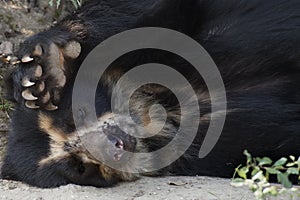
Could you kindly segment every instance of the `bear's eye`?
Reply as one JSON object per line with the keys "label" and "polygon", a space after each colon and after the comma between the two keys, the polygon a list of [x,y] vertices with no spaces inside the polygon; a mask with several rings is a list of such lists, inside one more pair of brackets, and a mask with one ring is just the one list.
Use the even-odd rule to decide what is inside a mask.
{"label": "bear's eye", "polygon": [[81,175],[82,174],[85,172],[85,167],[83,163],[84,162],[80,162],[78,166],[78,171]]}

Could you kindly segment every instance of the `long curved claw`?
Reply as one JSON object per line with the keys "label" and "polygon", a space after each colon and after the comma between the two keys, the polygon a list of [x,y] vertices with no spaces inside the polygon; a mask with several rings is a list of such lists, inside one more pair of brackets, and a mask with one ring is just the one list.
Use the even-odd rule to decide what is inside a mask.
{"label": "long curved claw", "polygon": [[22,92],[22,96],[25,100],[32,101],[39,99],[38,98],[34,96],[33,95],[30,90],[27,89]]}
{"label": "long curved claw", "polygon": [[26,55],[22,57],[21,62],[26,63],[30,62],[34,60],[35,59],[29,56],[30,55]]}
{"label": "long curved claw", "polygon": [[36,84],[34,83],[36,82],[31,82],[29,78],[28,77],[24,77],[22,80],[22,86],[25,87],[30,87]]}
{"label": "long curved claw", "polygon": [[53,105],[51,102],[44,108],[49,111],[53,111],[58,109],[58,106]]}
{"label": "long curved claw", "polygon": [[41,108],[37,105],[36,105],[35,101],[26,101],[25,104],[26,107],[32,109],[36,109]]}

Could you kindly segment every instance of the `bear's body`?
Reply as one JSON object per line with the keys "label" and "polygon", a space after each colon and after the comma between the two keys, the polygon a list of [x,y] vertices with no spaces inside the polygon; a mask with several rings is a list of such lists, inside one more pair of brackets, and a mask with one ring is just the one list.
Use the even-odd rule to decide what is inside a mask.
{"label": "bear's body", "polygon": [[[8,77],[8,98],[16,102],[16,108],[13,115],[6,156],[2,169],[3,178],[23,181],[29,184],[41,187],[54,187],[70,183],[98,186],[109,186],[121,180],[133,180],[137,176],[112,170],[99,163],[83,160],[83,156],[72,152],[65,151],[64,146],[51,145],[71,138],[75,129],[72,113],[72,88],[77,71],[85,57],[95,46],[109,37],[126,30],[141,27],[160,27],[172,29],[184,33],[200,43],[208,52],[214,60],[222,76],[226,87],[228,106],[226,122],[220,138],[217,144],[207,157],[199,160],[198,153],[209,124],[210,112],[209,94],[201,78],[194,77],[195,72],[187,62],[167,52],[151,50],[137,52],[115,62],[99,84],[96,101],[97,114],[99,118],[110,112],[110,90],[114,82],[114,70],[124,72],[139,64],[158,62],[175,68],[192,81],[199,93],[199,103],[201,111],[201,120],[197,137],[185,155],[165,169],[149,175],[169,174],[180,175],[204,175],[224,177],[232,177],[235,167],[244,162],[243,151],[247,148],[254,156],[268,156],[274,159],[291,155],[299,156],[300,150],[300,102],[300,53],[300,2],[296,0],[263,1],[255,0],[250,1],[238,0],[215,1],[201,0],[130,0],[102,1],[90,0],[74,14],[50,29],[34,36],[25,41],[19,52],[19,57],[34,56],[34,61],[26,60]],[[142,104],[148,105],[148,99],[161,102],[169,108],[177,108],[177,100],[164,89],[151,88],[142,92],[135,100]],[[169,133],[166,131],[144,142],[138,141],[148,151],[162,147],[172,139],[180,122],[176,114],[171,113],[168,123],[173,129]],[[74,40],[81,45],[81,55],[72,57],[66,53],[66,48]],[[31,104],[33,100],[20,94],[28,88],[38,99],[36,104]],[[41,66],[43,75],[32,78],[33,69],[37,70],[37,66]],[[64,70],[50,71],[55,65],[62,65]],[[61,51],[60,57],[55,57],[55,51]],[[23,83],[25,77],[29,77],[31,82]],[[30,85],[35,80],[35,86]],[[52,149],[62,147],[56,151]]]}

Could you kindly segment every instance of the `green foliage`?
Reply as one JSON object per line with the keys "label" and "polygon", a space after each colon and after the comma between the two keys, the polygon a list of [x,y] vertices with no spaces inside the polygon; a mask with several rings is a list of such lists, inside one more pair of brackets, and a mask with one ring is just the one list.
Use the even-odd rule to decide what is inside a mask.
{"label": "green foliage", "polygon": [[[57,10],[59,8],[61,4],[61,0],[49,0],[49,4],[51,7],[56,6]],[[77,9],[82,5],[83,1],[84,0],[67,0],[71,2],[72,2],[73,6]]]}
{"label": "green foliage", "polygon": [[[244,155],[246,156],[247,160],[246,166],[241,166],[237,167],[234,177],[230,184],[236,187],[247,186],[253,191],[256,198],[262,200],[266,199],[268,195],[275,196],[283,193],[288,194],[292,197],[295,196],[300,197],[300,193],[299,188],[293,186],[289,178],[291,175],[298,176],[298,180],[300,181],[300,157],[296,160],[295,156],[289,156],[289,158],[282,158],[274,162],[268,157],[258,158],[260,157],[253,158],[249,152],[245,149]],[[276,176],[278,181],[279,185],[273,185],[269,183],[269,176]],[[237,174],[240,177],[236,177]]]}
{"label": "green foliage", "polygon": [[9,113],[9,111],[13,110],[13,106],[10,102],[6,101],[3,97],[0,96],[0,111],[4,112],[5,113]]}

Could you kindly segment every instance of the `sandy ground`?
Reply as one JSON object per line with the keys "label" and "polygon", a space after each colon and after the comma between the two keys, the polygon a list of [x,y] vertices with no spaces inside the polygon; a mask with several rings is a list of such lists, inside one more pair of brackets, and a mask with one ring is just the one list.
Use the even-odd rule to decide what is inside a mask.
{"label": "sandy ground", "polygon": [[[89,199],[89,200],[98,199],[104,200],[109,199],[127,200],[136,199],[181,199],[188,200],[192,199],[197,200],[250,200],[255,199],[251,191],[246,188],[234,188],[230,186],[230,179],[225,179],[202,177],[166,177],[162,178],[143,178],[135,182],[129,183],[123,183],[111,188],[103,188],[85,187],[73,185],[68,185],[53,189],[41,189],[33,187],[17,182],[2,180],[0,178],[0,200],[10,199],[17,200],[44,200],[51,199],[63,200],[74,199],[78,200]],[[48,0],[40,1],[40,5],[34,8],[24,3],[18,4],[16,0],[12,5],[9,1],[0,0],[0,53],[12,52],[17,50],[19,44],[25,38],[50,26],[55,21],[54,17],[54,13],[47,5]],[[7,123],[6,113],[0,112],[0,164],[5,151]],[[170,185],[170,182],[182,183],[180,186]],[[272,198],[286,200],[291,198],[286,197]]]}
{"label": "sandy ground", "polygon": [[[41,189],[33,187],[17,182],[8,181],[4,180],[0,180],[0,200],[52,200],[54,199],[59,200],[92,200],[96,199],[103,200],[109,200],[113,199],[122,200],[191,200],[256,200],[253,194],[248,188],[237,188],[230,186],[230,180],[228,179],[213,178],[207,177],[175,177],[153,178],[148,178],[144,177],[137,181],[129,183],[121,183],[115,187],[107,188],[86,187],[74,185],[61,186],[61,187],[53,189]],[[285,194],[285,196],[268,198],[267,200],[296,200],[300,198],[291,197]],[[170,183],[180,183],[180,186],[170,185]]]}
{"label": "sandy ground", "polygon": [[[85,187],[74,185],[61,186],[61,187],[53,189],[40,189],[28,186],[20,183],[2,180],[0,182],[0,199],[7,200],[15,199],[30,200],[50,200],[54,199],[61,200],[67,200],[71,199],[82,200],[92,200],[96,199],[107,200],[113,199],[124,200],[149,200],[153,199],[166,200],[232,200],[253,200],[255,199],[251,191],[246,188],[235,188],[230,186],[230,180],[225,179],[202,177],[166,177],[164,178],[143,178],[135,182],[129,183],[123,183],[111,188],[103,188]],[[169,182],[176,182],[185,183],[184,185],[178,186],[169,185]],[[282,197],[280,198],[271,198],[273,199],[288,200],[288,197]]]}

